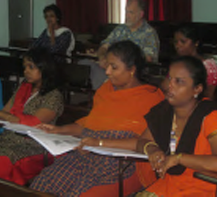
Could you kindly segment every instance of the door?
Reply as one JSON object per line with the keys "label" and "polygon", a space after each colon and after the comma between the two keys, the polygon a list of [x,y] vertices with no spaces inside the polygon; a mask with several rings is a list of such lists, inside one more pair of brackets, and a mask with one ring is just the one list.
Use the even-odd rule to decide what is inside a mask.
{"label": "door", "polygon": [[33,24],[32,25],[33,17],[33,5],[32,0],[9,0],[9,28],[10,40],[24,40],[30,38],[32,38],[32,34]]}

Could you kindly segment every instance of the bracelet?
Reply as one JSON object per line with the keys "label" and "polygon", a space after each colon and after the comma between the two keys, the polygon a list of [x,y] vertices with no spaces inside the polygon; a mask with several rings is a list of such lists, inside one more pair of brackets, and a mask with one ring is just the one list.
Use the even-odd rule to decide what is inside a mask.
{"label": "bracelet", "polygon": [[184,154],[180,153],[176,156],[176,157],[179,165],[180,161],[180,160],[183,155]]}
{"label": "bracelet", "polygon": [[99,140],[99,146],[103,146],[103,141],[101,140]]}
{"label": "bracelet", "polygon": [[158,147],[158,144],[156,142],[150,141],[146,143],[143,148],[143,152],[147,155],[148,155],[147,151],[147,147],[150,145],[154,145]]}

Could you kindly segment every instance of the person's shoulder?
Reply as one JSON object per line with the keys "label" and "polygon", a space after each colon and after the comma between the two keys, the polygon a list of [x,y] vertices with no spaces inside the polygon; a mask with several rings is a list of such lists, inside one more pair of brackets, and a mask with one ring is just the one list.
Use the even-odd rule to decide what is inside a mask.
{"label": "person's shoulder", "polygon": [[119,24],[112,30],[115,31],[121,31],[128,28],[126,24]]}
{"label": "person's shoulder", "polygon": [[217,66],[216,62],[214,58],[208,58],[204,60],[203,61],[204,65],[208,65]]}
{"label": "person's shoulder", "polygon": [[50,91],[45,94],[44,97],[50,99],[48,98],[57,97],[61,99],[63,98],[63,97],[62,93],[57,89],[54,89]]}

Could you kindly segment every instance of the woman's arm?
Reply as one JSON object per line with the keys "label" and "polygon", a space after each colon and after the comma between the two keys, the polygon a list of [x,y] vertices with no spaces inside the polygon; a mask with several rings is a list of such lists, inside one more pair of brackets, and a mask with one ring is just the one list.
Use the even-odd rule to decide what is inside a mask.
{"label": "woman's arm", "polygon": [[77,137],[81,137],[82,131],[84,128],[80,125],[75,123],[71,123],[73,124],[70,124],[62,126],[57,126],[45,124],[41,124],[36,127],[40,129],[41,129],[48,133],[60,134],[65,135],[71,135]]}
{"label": "woman's arm", "polygon": [[212,172],[217,173],[217,135],[216,135],[209,139],[209,141],[212,151],[212,155],[199,155],[183,154],[173,155],[167,156],[164,165],[163,163],[159,176],[163,178],[165,174],[168,169],[179,164],[180,164],[188,168],[190,168],[196,171],[198,171],[202,173],[207,173]]}
{"label": "woman's arm", "polygon": [[113,148],[118,148],[123,149],[134,150],[135,152],[138,138],[134,137],[135,138],[125,139],[99,139],[87,137],[87,138],[82,139],[81,144],[80,146],[82,147],[86,145],[87,146],[99,146]]}

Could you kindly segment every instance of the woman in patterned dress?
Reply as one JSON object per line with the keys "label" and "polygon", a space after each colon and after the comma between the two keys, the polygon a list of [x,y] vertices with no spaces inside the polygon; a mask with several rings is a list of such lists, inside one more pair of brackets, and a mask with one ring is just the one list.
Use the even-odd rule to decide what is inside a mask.
{"label": "woman in patterned dress", "polygon": [[[23,60],[25,80],[22,83],[18,89],[0,112],[0,119],[14,123],[18,123],[33,126],[42,123],[49,123],[54,124],[56,120],[63,112],[63,98],[57,87],[56,68],[51,55],[46,49],[36,48],[28,51],[25,55]],[[11,131],[5,130],[0,136],[1,143],[0,144],[0,159],[1,165],[0,176],[1,178],[15,182],[19,184],[25,184],[28,179],[33,177],[39,173],[43,166],[43,148],[33,140],[30,139],[24,136],[18,135]]]}

